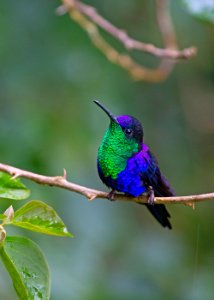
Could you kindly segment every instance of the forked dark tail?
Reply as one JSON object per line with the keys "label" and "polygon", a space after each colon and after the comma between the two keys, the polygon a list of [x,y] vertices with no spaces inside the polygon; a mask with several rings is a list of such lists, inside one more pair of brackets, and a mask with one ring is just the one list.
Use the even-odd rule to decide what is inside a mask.
{"label": "forked dark tail", "polygon": [[[157,168],[156,171],[156,183],[153,187],[155,196],[158,197],[164,197],[175,196],[175,192],[174,191],[167,180],[166,179],[160,172],[159,168]],[[156,219],[163,227],[167,227],[172,230],[172,227],[170,221],[169,222],[170,215],[166,208],[164,204],[157,204],[153,205],[145,204],[148,209],[151,213]]]}
{"label": "forked dark tail", "polygon": [[167,228],[172,229],[172,227],[170,221],[169,222],[170,215],[167,210],[165,206],[163,204],[159,204],[153,205],[145,204],[148,209],[151,213],[156,219],[163,227],[169,227]]}

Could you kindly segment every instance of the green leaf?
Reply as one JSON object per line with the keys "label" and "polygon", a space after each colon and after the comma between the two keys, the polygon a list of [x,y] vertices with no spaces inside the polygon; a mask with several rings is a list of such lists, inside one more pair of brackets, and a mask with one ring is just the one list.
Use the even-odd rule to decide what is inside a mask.
{"label": "green leaf", "polygon": [[210,23],[214,23],[214,1],[212,0],[183,0],[184,3],[189,13],[195,17],[196,17],[202,20]]}
{"label": "green leaf", "polygon": [[12,179],[12,178],[9,174],[2,172],[0,172],[0,198],[4,198],[16,200],[20,200],[28,198],[30,194],[30,190],[26,188],[26,186],[18,179]]}
{"label": "green leaf", "polygon": [[30,230],[39,232],[51,235],[62,236],[72,236],[68,231],[65,225],[53,208],[49,206],[43,202],[36,200],[34,200],[29,202],[16,211],[13,219],[10,224],[25,228]]}
{"label": "green leaf", "polygon": [[3,220],[7,218],[4,214],[0,214],[0,220]]}
{"label": "green leaf", "polygon": [[37,244],[26,238],[22,237],[11,237],[6,238],[4,245],[0,250],[0,255],[3,262],[13,282],[14,287],[18,295],[21,300],[48,300],[50,297],[50,280],[49,269],[47,263],[43,254]]}

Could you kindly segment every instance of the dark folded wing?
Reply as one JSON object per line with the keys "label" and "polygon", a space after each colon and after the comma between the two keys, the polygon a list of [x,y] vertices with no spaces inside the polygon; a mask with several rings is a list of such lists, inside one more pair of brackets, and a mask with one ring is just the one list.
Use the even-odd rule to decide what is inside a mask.
{"label": "dark folded wing", "polygon": [[[141,177],[144,185],[148,186],[152,186],[155,196],[161,196],[165,197],[170,196],[174,196],[175,194],[169,183],[161,173],[157,162],[155,158],[149,150],[145,156],[145,157],[147,165],[147,168],[142,170]],[[153,205],[145,204],[148,209],[160,224],[164,227],[172,228],[170,223],[169,221],[170,215],[167,210],[165,206],[163,204],[159,204]]]}
{"label": "dark folded wing", "polygon": [[161,173],[156,160],[153,154],[149,151],[148,151],[146,156],[145,157],[147,165],[147,169],[142,170],[141,176],[142,180],[145,185],[152,186],[155,194],[155,196],[165,197],[170,196],[174,196],[175,194],[174,190],[172,188],[169,183],[166,179]]}

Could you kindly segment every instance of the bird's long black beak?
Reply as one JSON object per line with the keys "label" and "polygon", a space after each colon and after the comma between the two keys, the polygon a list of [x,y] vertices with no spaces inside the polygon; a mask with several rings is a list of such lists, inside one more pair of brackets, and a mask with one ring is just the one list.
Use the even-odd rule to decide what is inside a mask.
{"label": "bird's long black beak", "polygon": [[98,105],[109,117],[113,122],[118,123],[118,122],[115,116],[107,109],[97,100],[94,100],[94,103]]}

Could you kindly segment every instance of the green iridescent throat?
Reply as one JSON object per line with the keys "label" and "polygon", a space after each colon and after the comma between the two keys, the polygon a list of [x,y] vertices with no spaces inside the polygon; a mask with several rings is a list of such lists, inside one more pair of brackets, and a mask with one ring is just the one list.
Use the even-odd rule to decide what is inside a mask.
{"label": "green iridescent throat", "polygon": [[124,170],[126,166],[127,160],[128,158],[132,157],[133,154],[138,152],[138,144],[132,139],[128,139],[125,135],[119,124],[112,122],[111,123],[104,136],[102,143],[99,148],[98,153],[98,159],[99,165],[105,177],[109,176],[114,179],[116,179],[118,174]]}

